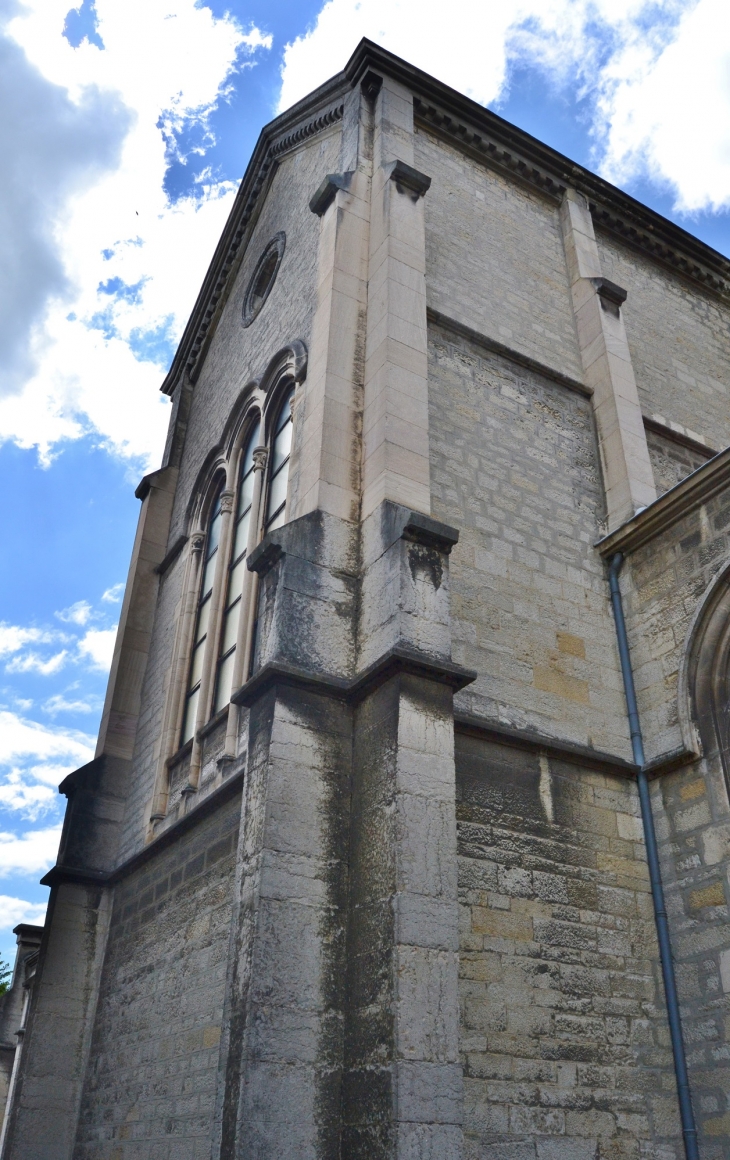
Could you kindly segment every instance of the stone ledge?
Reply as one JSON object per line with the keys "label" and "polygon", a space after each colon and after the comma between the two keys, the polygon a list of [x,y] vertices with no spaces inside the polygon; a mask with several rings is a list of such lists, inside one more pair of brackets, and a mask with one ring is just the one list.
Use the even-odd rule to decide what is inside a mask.
{"label": "stone ledge", "polygon": [[177,537],[172,546],[163,559],[153,570],[157,574],[161,576],[166,572],[179,555],[187,542],[189,537],[184,534],[182,534]]}
{"label": "stone ledge", "polygon": [[641,415],[645,429],[666,439],[695,452],[703,454],[706,460],[713,458],[719,453],[717,449],[711,447],[699,438],[694,438],[692,434],[683,429],[679,430],[664,420],[657,416]]}
{"label": "stone ledge", "polygon": [[438,660],[412,650],[397,646],[389,650],[359,674],[350,680],[323,673],[302,669],[284,662],[268,662],[231,697],[232,703],[249,707],[271,688],[282,685],[316,692],[355,704],[393,676],[406,673],[446,685],[457,691],[476,680],[477,673],[447,660]]}
{"label": "stone ledge", "polygon": [[595,547],[605,559],[618,551],[629,554],[670,528],[682,518],[730,486],[730,448],[726,448],[689,475],[607,536],[596,542]]}
{"label": "stone ledge", "polygon": [[431,178],[401,160],[396,160],[386,167],[387,178],[396,184],[399,193],[405,189],[416,195],[417,199],[425,195],[431,185]]}
{"label": "stone ledge", "polygon": [[535,731],[521,729],[484,718],[477,715],[455,711],[454,718],[455,731],[464,734],[476,734],[487,740],[535,752],[540,751],[556,759],[625,777],[635,777],[639,768],[633,763],[610,753],[545,735]]}
{"label": "stone ledge", "polygon": [[430,307],[427,310],[427,321],[464,338],[488,351],[544,377],[588,398],[592,397],[594,391],[582,382],[505,345]]}
{"label": "stone ledge", "polygon": [[323,216],[339,190],[348,191],[354,171],[348,171],[341,174],[335,173],[327,174],[311,199],[309,203],[310,210],[319,217]]}
{"label": "stone ledge", "polygon": [[242,789],[245,771],[243,765],[214,790],[200,801],[198,805],[180,818],[147,845],[113,870],[108,872],[96,871],[73,866],[57,865],[51,868],[40,882],[44,885],[53,886],[66,882],[87,885],[112,886],[126,877],[170,845],[204,818],[211,814]]}

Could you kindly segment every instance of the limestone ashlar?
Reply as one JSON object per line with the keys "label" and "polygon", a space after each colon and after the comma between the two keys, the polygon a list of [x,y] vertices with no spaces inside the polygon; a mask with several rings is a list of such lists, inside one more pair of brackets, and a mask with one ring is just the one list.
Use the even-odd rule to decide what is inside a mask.
{"label": "limestone ashlar", "polygon": [[[44,931],[20,927],[17,978],[2,1001],[3,1160],[683,1160],[684,1152],[633,758],[605,564],[619,551],[626,558],[620,580],[650,782],[701,1158],[730,1158],[730,929],[727,910],[730,861],[730,426],[730,263],[689,234],[413,66],[364,40],[342,72],[263,129],[163,389],[173,400],[164,463],[137,488],[142,506],[96,757],[60,786],[69,800]],[[230,704],[216,672],[229,655]]]}

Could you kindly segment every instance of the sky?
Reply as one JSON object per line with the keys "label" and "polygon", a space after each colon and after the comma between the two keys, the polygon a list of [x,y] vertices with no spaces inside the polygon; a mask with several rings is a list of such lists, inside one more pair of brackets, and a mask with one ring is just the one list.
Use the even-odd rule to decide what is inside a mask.
{"label": "sky", "polygon": [[42,921],[47,891],[38,881],[55,859],[65,800],[56,790],[63,776],[92,758],[139,504],[132,493],[141,476],[158,466],[170,412],[159,390],[262,125],[343,67],[362,35],[373,39],[612,181],[730,257],[730,6],[726,0],[340,0],[123,0],[85,0],[74,8],[65,0],[0,0],[0,472],[3,553],[0,562],[0,956],[13,961],[16,923]]}

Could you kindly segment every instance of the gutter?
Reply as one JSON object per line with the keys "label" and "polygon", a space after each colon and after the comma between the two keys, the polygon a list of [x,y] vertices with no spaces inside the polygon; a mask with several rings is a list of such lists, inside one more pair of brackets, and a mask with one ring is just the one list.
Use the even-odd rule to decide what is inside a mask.
{"label": "gutter", "polygon": [[618,552],[612,557],[609,567],[609,583],[625,693],[634,761],[638,768],[637,779],[648,864],[673,1057],[682,1132],[687,1160],[699,1160],[697,1133],[691,1099],[675,974],[648,781],[643,743],[621,595],[618,577],[624,560],[623,554]]}

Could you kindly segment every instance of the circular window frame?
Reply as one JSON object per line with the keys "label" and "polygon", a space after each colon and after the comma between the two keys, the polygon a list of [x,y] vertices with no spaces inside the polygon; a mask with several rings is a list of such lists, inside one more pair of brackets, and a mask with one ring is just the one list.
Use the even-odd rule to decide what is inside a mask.
{"label": "circular window frame", "polygon": [[[275,284],[286,247],[286,235],[283,230],[270,239],[260,256],[248,284],[244,297],[242,309],[242,321],[244,327],[249,327],[258,316],[265,304]],[[276,263],[263,293],[257,293],[257,284],[263,270],[271,255],[272,251],[276,251],[277,255]],[[255,293],[258,300],[254,306],[253,300]]]}

